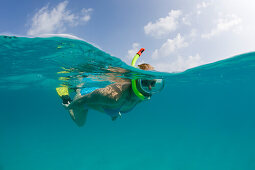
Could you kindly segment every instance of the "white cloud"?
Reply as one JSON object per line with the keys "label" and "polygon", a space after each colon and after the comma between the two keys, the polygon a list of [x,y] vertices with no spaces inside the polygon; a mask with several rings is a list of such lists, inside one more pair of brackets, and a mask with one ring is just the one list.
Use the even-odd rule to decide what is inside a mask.
{"label": "white cloud", "polygon": [[144,30],[146,34],[151,36],[155,38],[163,38],[170,34],[171,32],[176,30],[178,25],[178,20],[182,13],[180,10],[172,10],[168,13],[170,14],[164,18],[159,18],[155,23],[149,22],[145,27],[144,25]]}
{"label": "white cloud", "polygon": [[199,3],[196,5],[197,11],[196,10],[197,15],[200,15],[201,14],[203,9],[207,8],[208,6],[212,5],[212,2],[210,1],[208,2],[203,2]]}
{"label": "white cloud", "polygon": [[213,3],[211,2],[200,2],[202,3],[198,3],[196,7],[198,8],[196,9],[206,8]]}
{"label": "white cloud", "polygon": [[93,10],[92,8],[87,9],[83,8],[81,12],[82,13],[81,20],[87,22],[91,19],[91,16],[90,15]]}
{"label": "white cloud", "polygon": [[193,30],[192,28],[189,35],[192,39],[193,38],[197,36],[197,30],[193,28]]}
{"label": "white cloud", "polygon": [[168,57],[174,52],[178,49],[185,47],[189,46],[188,45],[188,44],[180,34],[176,34],[178,35],[173,39],[169,39],[159,48],[161,49],[157,49],[153,52],[152,57],[154,59],[162,58],[163,57]]}
{"label": "white cloud", "polygon": [[218,19],[217,22],[216,27],[209,32],[210,33],[202,34],[201,37],[204,38],[208,38],[208,39],[212,37],[221,33],[221,32],[225,32],[231,30],[235,32],[236,30],[240,30],[241,29],[241,25],[242,19],[239,17],[233,14],[231,15],[226,15]]}
{"label": "white cloud", "polygon": [[[197,4],[196,6],[196,10],[190,12],[186,14],[183,14],[182,21],[183,24],[190,26],[192,25],[192,22],[194,22],[194,18],[198,17],[201,13],[202,15],[202,11],[204,10],[210,6],[213,5],[213,2],[211,1],[207,2],[202,2]],[[207,13],[208,13],[208,9],[207,9]]]}
{"label": "white cloud", "polygon": [[192,14],[189,14],[185,15],[183,18],[182,16],[182,20],[183,24],[188,25],[190,26],[191,24],[191,18]]}
{"label": "white cloud", "polygon": [[77,15],[74,14],[70,11],[66,9],[68,2],[69,1],[64,1],[60,3],[56,6],[56,7],[50,10],[48,6],[48,5],[42,8],[36,13],[32,19],[32,23],[30,28],[27,33],[29,35],[52,34],[50,33],[62,33],[66,30],[67,26],[76,26],[82,23],[86,22],[90,20],[90,14],[92,10],[91,8],[87,9],[82,9],[81,14],[81,16]]}
{"label": "white cloud", "polygon": [[125,57],[128,58],[132,59],[138,51],[140,46],[140,44],[135,42],[135,43],[132,44],[132,49],[128,50],[128,55]]}
{"label": "white cloud", "polygon": [[155,64],[155,66],[156,70],[160,71],[169,72],[179,72],[184,71],[190,68],[191,68],[204,64],[204,63],[201,58],[199,54],[194,55],[196,56],[189,56],[187,57],[179,56],[172,59],[173,61],[171,63],[161,62]]}
{"label": "white cloud", "polygon": [[140,44],[136,42],[132,44],[132,48],[129,50],[128,51],[127,56],[125,56],[124,60],[126,63],[130,63],[135,55],[139,50],[140,48]]}

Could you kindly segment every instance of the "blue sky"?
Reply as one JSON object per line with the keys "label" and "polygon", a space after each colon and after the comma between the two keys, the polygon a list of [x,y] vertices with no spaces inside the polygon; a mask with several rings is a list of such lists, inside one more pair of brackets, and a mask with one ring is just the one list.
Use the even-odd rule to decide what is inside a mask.
{"label": "blue sky", "polygon": [[112,55],[120,58],[129,64],[134,54],[142,47],[147,48],[140,61],[150,63],[155,66],[157,70],[170,72],[175,71],[181,71],[192,67],[226,58],[238,54],[253,51],[255,42],[255,27],[254,20],[255,12],[253,9],[255,2],[248,0],[239,1],[237,0],[211,0],[207,1],[199,0],[156,0],[152,1],[144,0],[131,0],[127,1],[117,0],[100,1],[96,0],[57,1],[39,0],[41,1],[24,0],[21,2],[17,0],[1,0],[0,11],[0,34],[36,37],[45,34],[68,34],[73,35],[95,44],[105,51]]}

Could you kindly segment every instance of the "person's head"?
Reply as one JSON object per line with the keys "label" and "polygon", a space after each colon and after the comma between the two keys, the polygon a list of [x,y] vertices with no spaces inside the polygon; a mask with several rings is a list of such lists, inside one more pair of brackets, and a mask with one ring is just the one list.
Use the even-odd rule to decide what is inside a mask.
{"label": "person's head", "polygon": [[[137,79],[136,81],[137,89],[142,95],[148,98],[153,94],[158,92],[162,90],[164,86],[164,81],[161,79]],[[139,68],[146,71],[154,70],[154,67],[149,64],[144,63],[137,66],[139,67]]]}
{"label": "person's head", "polygon": [[139,67],[139,68],[143,70],[154,70],[154,67],[149,64],[144,63],[137,66]]}
{"label": "person's head", "polygon": [[[143,86],[147,86],[151,91],[152,88],[155,84],[155,80],[143,80],[142,82]],[[149,64],[144,63],[137,66],[140,68],[140,69],[148,71],[149,70],[154,70],[154,67]]]}

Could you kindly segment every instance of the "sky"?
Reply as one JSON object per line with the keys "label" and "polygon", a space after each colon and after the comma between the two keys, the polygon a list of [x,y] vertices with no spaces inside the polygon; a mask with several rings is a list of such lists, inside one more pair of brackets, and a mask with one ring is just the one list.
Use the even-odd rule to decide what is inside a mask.
{"label": "sky", "polygon": [[126,1],[120,0],[109,0],[105,1],[93,0],[51,0],[40,0],[36,1],[30,0],[23,0],[22,3],[17,0],[0,0],[0,35],[10,35],[34,37],[50,34],[72,35],[94,44],[101,49],[112,55],[121,59],[129,65],[133,57],[140,48],[147,49],[137,63],[151,63],[158,71],[173,72],[185,71],[186,69],[228,58],[243,53],[254,51],[255,37],[255,24],[254,20],[255,14],[255,1],[251,0],[210,0],[206,1],[200,0],[130,0]]}

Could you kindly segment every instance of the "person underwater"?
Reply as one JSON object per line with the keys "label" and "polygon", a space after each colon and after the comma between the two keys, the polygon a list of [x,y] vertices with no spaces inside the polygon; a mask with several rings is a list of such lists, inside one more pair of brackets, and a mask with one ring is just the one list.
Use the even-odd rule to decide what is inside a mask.
{"label": "person underwater", "polygon": [[[107,114],[114,120],[121,116],[122,113],[126,113],[130,111],[139,103],[145,100],[150,99],[152,95],[161,91],[164,87],[164,79],[154,79],[150,80],[146,79],[125,79],[125,80],[111,84],[103,88],[85,88],[83,89],[77,88],[75,96],[73,100],[69,97],[68,86],[56,88],[58,94],[63,101],[63,105],[69,112],[71,117],[78,126],[82,126],[85,124],[88,111],[89,108],[102,112]],[[138,65],[139,69],[146,70],[155,70],[150,64],[145,63]],[[137,54],[134,57],[131,64],[134,68],[137,60],[145,49],[141,48]]]}

